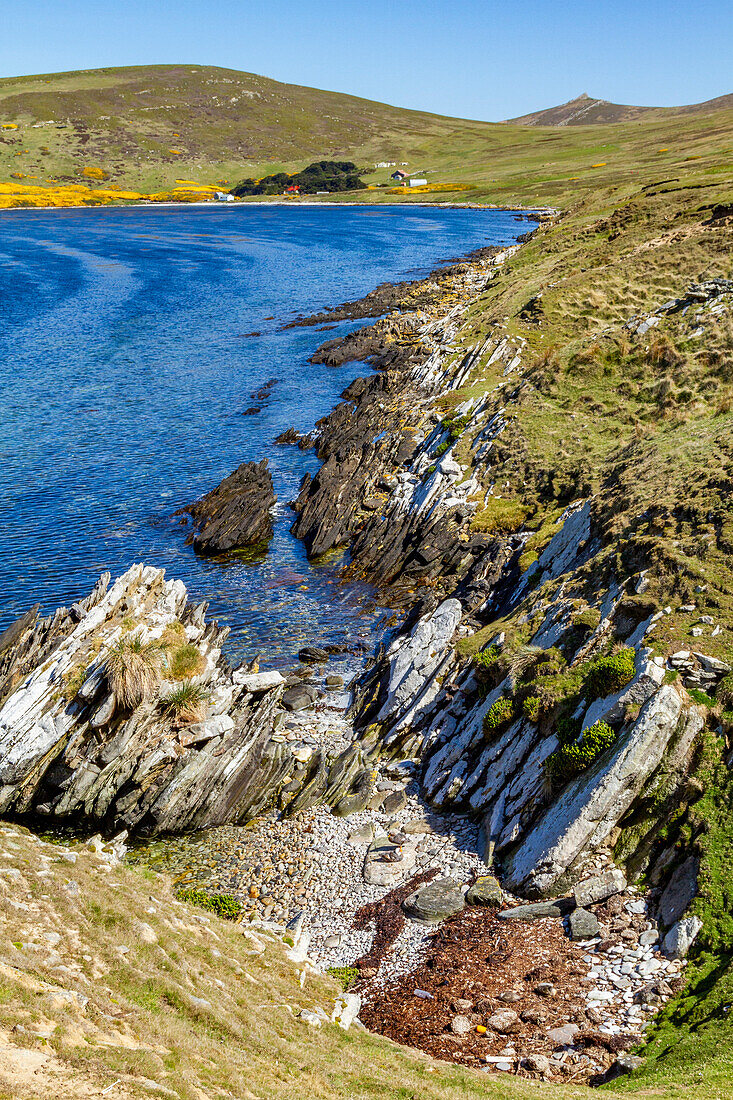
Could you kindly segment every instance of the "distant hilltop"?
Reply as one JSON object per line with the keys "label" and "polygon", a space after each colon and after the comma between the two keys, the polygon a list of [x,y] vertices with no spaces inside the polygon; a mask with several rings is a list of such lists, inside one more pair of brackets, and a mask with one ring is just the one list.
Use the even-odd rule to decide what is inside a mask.
{"label": "distant hilltop", "polygon": [[582,93],[577,97],[562,104],[506,120],[509,123],[519,125],[546,126],[591,125],[623,122],[646,116],[675,116],[693,113],[705,113],[720,109],[733,108],[733,93],[697,104],[664,108],[617,104]]}

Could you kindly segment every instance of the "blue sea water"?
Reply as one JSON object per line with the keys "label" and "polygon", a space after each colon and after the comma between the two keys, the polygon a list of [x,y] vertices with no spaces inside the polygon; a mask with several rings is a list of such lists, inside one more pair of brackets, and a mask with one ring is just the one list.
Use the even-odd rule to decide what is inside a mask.
{"label": "blue sea water", "polygon": [[[375,621],[369,589],[336,581],[337,561],[313,566],[288,530],[293,517],[288,508],[304,473],[318,468],[314,455],[272,443],[289,426],[306,431],[335,404],[341,391],[366,368],[358,363],[335,369],[306,362],[317,345],[355,326],[342,323],[326,334],[311,328],[282,330],[288,319],[364,295],[380,282],[413,278],[476,247],[511,243],[526,227],[511,212],[428,208],[246,206],[84,209],[0,212],[0,631],[37,601],[45,613],[85,595],[105,568],[115,577],[137,560],[160,566],[185,582],[193,598],[210,600],[211,614],[230,627],[229,653],[238,660],[262,653],[269,663],[286,663],[302,644],[366,637]],[[172,513],[217,484],[243,460],[269,458],[279,502],[275,536],[265,557],[236,556],[224,563],[196,557]],[[264,403],[251,396],[270,379],[278,379]]]}

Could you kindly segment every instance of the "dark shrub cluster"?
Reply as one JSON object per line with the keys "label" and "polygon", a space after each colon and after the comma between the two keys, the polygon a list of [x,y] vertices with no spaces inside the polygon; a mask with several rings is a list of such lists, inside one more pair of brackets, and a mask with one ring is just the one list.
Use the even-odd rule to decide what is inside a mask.
{"label": "dark shrub cluster", "polygon": [[584,731],[580,739],[564,743],[553,753],[549,756],[545,763],[545,770],[553,786],[560,786],[584,771],[607,749],[612,745],[617,736],[614,730],[604,721],[599,721]]}
{"label": "dark shrub cluster", "polygon": [[633,679],[635,672],[635,652],[633,648],[624,648],[614,655],[597,658],[590,663],[584,679],[583,688],[586,699],[590,702],[598,698],[602,698],[618,691]]}
{"label": "dark shrub cluster", "polygon": [[336,192],[362,189],[366,186],[359,177],[356,165],[351,162],[319,161],[311,164],[300,172],[292,174],[281,172],[257,180],[250,178],[244,179],[232,189],[232,194],[239,197],[257,195],[269,195],[280,194],[289,187],[298,187],[301,194],[313,194],[321,191]]}

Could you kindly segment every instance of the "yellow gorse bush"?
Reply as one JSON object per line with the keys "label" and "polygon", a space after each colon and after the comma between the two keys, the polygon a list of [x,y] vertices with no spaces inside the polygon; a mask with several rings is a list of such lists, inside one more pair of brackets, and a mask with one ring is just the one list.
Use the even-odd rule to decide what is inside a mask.
{"label": "yellow gorse bush", "polygon": [[[115,185],[105,188],[91,188],[82,184],[69,184],[59,185],[50,180],[51,186],[24,184],[18,184],[10,182],[0,183],[0,208],[25,207],[69,207],[91,205],[107,205],[123,201],[136,202],[186,202],[209,201],[214,197],[217,187],[193,182],[177,185],[169,191],[146,193],[124,190]],[[11,173],[15,179],[28,178],[22,173]]]}

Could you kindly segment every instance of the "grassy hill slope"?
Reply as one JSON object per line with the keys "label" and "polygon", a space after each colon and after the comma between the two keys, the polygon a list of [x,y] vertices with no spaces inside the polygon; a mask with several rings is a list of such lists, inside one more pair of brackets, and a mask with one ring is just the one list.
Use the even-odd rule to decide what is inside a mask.
{"label": "grassy hill slope", "polygon": [[[0,80],[0,178],[22,188],[75,183],[151,192],[173,187],[177,179],[224,186],[245,177],[300,168],[315,158],[350,159],[367,168],[382,160],[403,163],[428,180],[430,199],[568,206],[589,189],[628,187],[683,176],[686,183],[718,183],[733,155],[733,108],[727,101],[693,113],[652,112],[642,118],[579,126],[546,127],[462,120],[405,110],[336,93],[313,90],[231,70],[184,65],[95,70]],[[411,201],[402,190],[394,196],[381,189],[359,193],[359,201]],[[370,185],[387,181],[390,169],[380,169],[365,177]],[[411,200],[426,201],[426,192],[411,195]]]}

